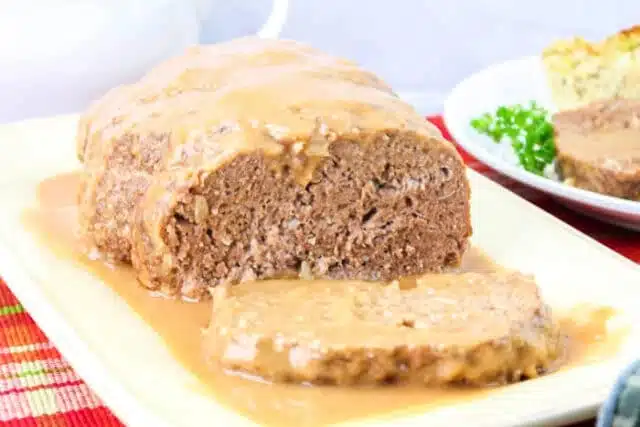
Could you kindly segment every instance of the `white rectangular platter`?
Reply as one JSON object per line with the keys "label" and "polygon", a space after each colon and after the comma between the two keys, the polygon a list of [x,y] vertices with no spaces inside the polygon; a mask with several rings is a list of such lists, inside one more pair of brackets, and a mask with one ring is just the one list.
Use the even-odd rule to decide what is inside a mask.
{"label": "white rectangular platter", "polygon": [[[77,169],[74,141],[77,117],[67,116],[0,126],[0,143],[4,153],[0,158],[0,273],[36,321],[83,378],[102,398],[123,422],[133,426],[176,426],[213,425],[236,426],[253,425],[248,419],[225,408],[193,386],[194,378],[175,360],[159,338],[118,295],[86,271],[58,258],[39,243],[21,223],[21,211],[35,203],[35,188],[39,181],[54,174]],[[640,269],[633,263],[616,254],[475,172],[468,172],[472,187],[473,241],[501,264],[536,274],[545,297],[554,307],[568,307],[585,302],[615,307],[631,329],[618,353],[607,361],[574,368],[496,391],[478,399],[407,416],[349,421],[350,425],[436,426],[441,425],[507,426],[539,424],[556,425],[592,416],[606,395],[620,369],[640,354]]]}

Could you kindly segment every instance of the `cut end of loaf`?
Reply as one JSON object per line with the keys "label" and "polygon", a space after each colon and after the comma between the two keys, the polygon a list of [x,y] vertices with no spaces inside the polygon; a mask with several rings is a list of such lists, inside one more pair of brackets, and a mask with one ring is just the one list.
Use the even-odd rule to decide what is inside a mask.
{"label": "cut end of loaf", "polygon": [[[185,183],[179,178],[163,182],[166,191],[182,194],[159,221],[141,215],[134,229],[140,238],[134,238],[133,261],[145,286],[193,298],[207,297],[206,287],[228,282],[240,282],[260,279],[307,276],[336,279],[387,280],[398,277],[433,271],[459,263],[471,230],[469,215],[469,189],[462,163],[455,150],[438,139],[433,145],[426,137],[410,132],[393,131],[372,136],[367,144],[345,138],[332,143],[327,157],[318,165],[308,183],[302,186],[290,169],[257,152],[240,154],[223,166],[210,171],[198,171],[203,178]],[[151,188],[144,200],[144,211],[154,211],[154,205],[163,203],[163,191]]]}

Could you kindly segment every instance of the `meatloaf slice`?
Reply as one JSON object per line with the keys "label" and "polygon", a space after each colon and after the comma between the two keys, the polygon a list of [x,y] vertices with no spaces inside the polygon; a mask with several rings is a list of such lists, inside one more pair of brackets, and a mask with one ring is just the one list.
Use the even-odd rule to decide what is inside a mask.
{"label": "meatloaf slice", "polygon": [[133,85],[116,88],[92,106],[81,120],[78,135],[78,156],[84,163],[85,179],[80,201],[81,227],[103,253],[118,260],[132,261],[144,286],[169,294],[197,298],[207,295],[206,287],[225,282],[311,274],[320,278],[389,279],[396,276],[434,271],[458,263],[471,231],[469,212],[469,188],[462,161],[452,144],[397,96],[381,80],[350,62],[330,56],[297,42],[247,38],[212,46],[198,47],[161,65]]}
{"label": "meatloaf slice", "polygon": [[596,102],[584,107],[555,114],[553,118],[557,151],[557,165],[559,173],[566,183],[588,190],[617,197],[634,200],[640,200],[640,100],[617,99]]}
{"label": "meatloaf slice", "polygon": [[274,381],[345,385],[358,384],[380,384],[392,382],[413,382],[428,385],[463,383],[476,385],[499,384],[537,376],[551,369],[561,353],[561,337],[548,309],[543,303],[533,278],[515,272],[499,271],[490,273],[433,274],[384,285],[380,283],[352,281],[345,284],[332,281],[267,281],[261,284],[245,283],[232,287],[222,286],[215,289],[211,324],[205,334],[204,345],[207,358],[214,366],[259,376]]}

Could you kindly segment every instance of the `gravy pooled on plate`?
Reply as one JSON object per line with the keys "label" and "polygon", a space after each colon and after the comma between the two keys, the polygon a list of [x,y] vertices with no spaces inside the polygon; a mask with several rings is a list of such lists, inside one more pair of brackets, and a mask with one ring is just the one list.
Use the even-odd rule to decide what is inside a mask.
{"label": "gravy pooled on plate", "polygon": [[[121,264],[107,264],[103,260],[87,257],[87,245],[77,234],[77,220],[76,191],[79,184],[79,174],[74,174],[56,176],[42,182],[39,187],[39,206],[24,213],[25,224],[58,258],[82,267],[99,279],[130,306],[162,339],[177,361],[197,378],[199,391],[260,424],[285,427],[318,426],[386,414],[409,413],[414,414],[475,399],[490,398],[493,388],[446,387],[428,388],[413,385],[388,387],[311,387],[265,382],[208,365],[202,352],[202,331],[209,323],[212,310],[211,301],[194,303],[151,296],[147,290],[137,285],[134,271],[130,266]],[[560,328],[567,337],[562,369],[607,359],[616,352],[622,336],[607,334],[606,321],[614,314],[610,308],[577,307],[576,312],[559,317]],[[498,266],[479,249],[470,247],[456,272],[485,273],[499,270]]]}

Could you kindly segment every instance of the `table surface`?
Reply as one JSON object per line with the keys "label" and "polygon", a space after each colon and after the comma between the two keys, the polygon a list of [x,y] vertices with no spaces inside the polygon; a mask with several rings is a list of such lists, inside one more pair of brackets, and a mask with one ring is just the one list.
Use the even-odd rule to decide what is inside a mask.
{"label": "table surface", "polygon": [[[85,426],[122,426],[119,421],[81,379],[25,311],[17,299],[0,279],[0,424],[7,426],[21,427],[34,426],[76,427]],[[640,234],[598,222],[578,214],[556,203],[549,197],[500,175],[462,151],[461,153],[469,166],[496,181],[616,251],[635,261],[640,263]],[[434,117],[429,119],[443,130],[445,136],[449,137],[440,117]],[[593,419],[571,427],[594,426]]]}

